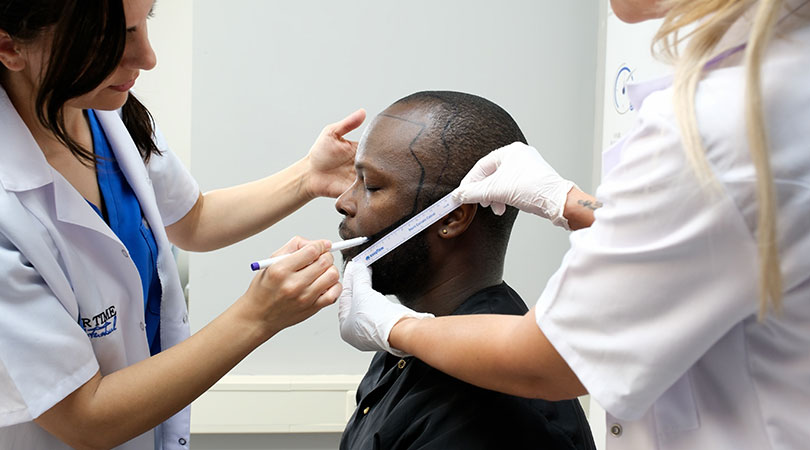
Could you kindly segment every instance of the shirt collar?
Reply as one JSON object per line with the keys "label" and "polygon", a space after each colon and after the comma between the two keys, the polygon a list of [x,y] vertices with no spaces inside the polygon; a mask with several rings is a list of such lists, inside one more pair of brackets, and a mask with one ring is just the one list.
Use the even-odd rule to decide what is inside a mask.
{"label": "shirt collar", "polygon": [[0,85],[0,136],[2,136],[2,146],[3,162],[0,166],[0,183],[7,191],[23,191],[35,189],[53,182],[53,174],[52,169],[29,130],[17,112],[4,89]]}
{"label": "shirt collar", "polygon": [[654,92],[663,90],[669,88],[672,84],[673,79],[672,75],[668,75],[661,77],[646,81],[631,83],[627,85],[627,94],[634,111],[640,110],[643,102],[648,96]]}
{"label": "shirt collar", "polygon": [[527,311],[526,305],[516,292],[509,287],[505,282],[500,282],[502,283],[485,288],[477,292],[464,301],[451,315],[490,314],[525,314]]}

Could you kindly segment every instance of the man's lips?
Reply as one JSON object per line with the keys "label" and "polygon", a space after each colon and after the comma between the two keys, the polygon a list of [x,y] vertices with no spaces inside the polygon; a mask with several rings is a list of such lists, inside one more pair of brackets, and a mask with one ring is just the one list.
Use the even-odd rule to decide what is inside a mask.
{"label": "man's lips", "polygon": [[361,236],[367,236],[368,241],[362,245],[341,251],[344,261],[352,258],[371,246],[411,218],[414,214],[407,214],[394,222],[375,233],[371,234],[361,234],[351,230],[344,219],[339,225],[338,233],[341,238],[345,240]]}
{"label": "man's lips", "polygon": [[342,240],[347,240],[355,238],[361,235],[349,229],[345,221],[341,221],[338,228],[338,234]]}
{"label": "man's lips", "polygon": [[[347,261],[360,253],[376,241],[373,236],[370,236],[368,241],[362,245],[342,250],[340,252],[344,261]],[[352,239],[360,236],[360,234],[350,231],[342,222],[339,227],[339,236],[344,240]]]}

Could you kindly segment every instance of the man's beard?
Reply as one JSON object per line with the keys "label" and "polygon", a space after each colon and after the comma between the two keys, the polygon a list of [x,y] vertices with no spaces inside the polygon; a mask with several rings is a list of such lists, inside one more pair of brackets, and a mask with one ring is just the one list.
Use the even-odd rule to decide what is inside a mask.
{"label": "man's beard", "polygon": [[[408,304],[422,293],[430,279],[431,270],[429,258],[429,246],[427,238],[428,229],[426,229],[411,238],[372,264],[372,288],[385,295],[395,295],[404,304]],[[348,261],[411,218],[411,216],[407,216],[369,237],[368,244],[343,251],[344,268]]]}

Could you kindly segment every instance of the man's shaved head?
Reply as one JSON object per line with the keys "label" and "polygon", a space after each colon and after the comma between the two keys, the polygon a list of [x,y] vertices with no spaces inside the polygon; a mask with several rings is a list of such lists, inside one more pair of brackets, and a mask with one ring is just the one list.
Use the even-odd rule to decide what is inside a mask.
{"label": "man's shaved head", "polygon": [[[479,159],[496,149],[515,142],[528,143],[516,122],[504,109],[492,102],[479,96],[453,91],[425,91],[412,94],[397,101],[378,116],[403,120],[421,116],[430,119],[418,124],[422,128],[411,144],[410,152],[420,168],[423,179],[414,198],[414,214],[438,200],[457,187],[463,178]],[[478,214],[499,239],[506,241],[518,211],[510,207],[504,215],[500,217],[494,215],[489,208],[480,208]]]}
{"label": "man's shaved head", "polygon": [[[475,95],[446,91],[428,91],[416,93],[400,99],[375,117],[361,139],[355,161],[357,176],[355,183],[337,200],[336,207],[345,217],[340,227],[340,234],[344,239],[361,235],[369,236],[371,243],[453,190],[479,159],[496,149],[517,141],[526,143],[525,137],[511,116],[496,104]],[[435,272],[431,258],[436,257],[427,238],[428,228],[375,263],[372,280],[374,287],[384,293],[409,298],[417,298],[420,290]],[[481,244],[473,249],[475,256],[497,272],[502,266],[511,229],[518,211],[510,206],[502,216],[496,216],[488,207],[474,210],[467,234],[474,232]],[[362,248],[344,251],[344,259],[359,254]],[[469,251],[471,241],[463,240]]]}

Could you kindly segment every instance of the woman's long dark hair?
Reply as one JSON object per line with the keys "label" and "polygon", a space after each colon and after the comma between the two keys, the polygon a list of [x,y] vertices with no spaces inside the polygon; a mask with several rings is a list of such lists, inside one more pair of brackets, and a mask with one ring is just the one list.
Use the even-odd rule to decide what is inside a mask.
{"label": "woman's long dark hair", "polygon": [[[84,148],[67,133],[62,109],[68,101],[91,91],[100,85],[115,69],[123,57],[126,38],[126,25],[122,0],[0,0],[0,29],[5,31],[13,38],[23,42],[33,40],[52,30],[52,42],[49,56],[35,100],[35,110],[39,121],[80,160],[88,164],[94,164],[97,158],[92,151]],[[154,122],[148,110],[131,93],[122,109],[122,118],[144,161],[148,161],[151,154],[161,154],[154,141]]]}

